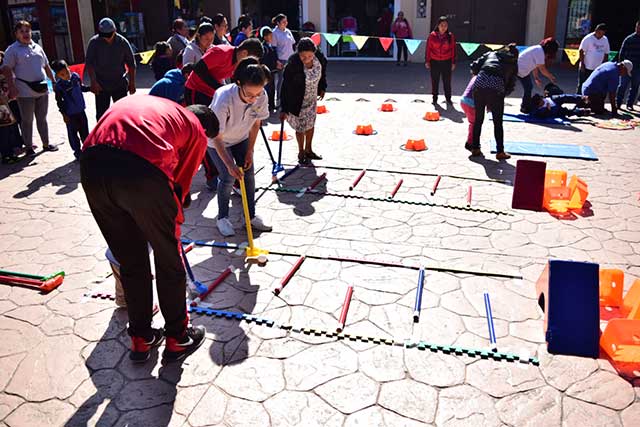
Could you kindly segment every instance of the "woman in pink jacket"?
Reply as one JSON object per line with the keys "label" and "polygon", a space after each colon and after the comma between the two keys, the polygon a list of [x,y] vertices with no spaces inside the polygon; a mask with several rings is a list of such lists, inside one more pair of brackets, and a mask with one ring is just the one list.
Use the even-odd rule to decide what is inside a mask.
{"label": "woman in pink jacket", "polygon": [[396,65],[400,67],[401,59],[401,55],[404,55],[404,60],[403,65],[407,67],[408,54],[408,50],[404,39],[409,39],[413,38],[411,28],[409,24],[402,11],[399,11],[397,17],[392,26],[392,32],[396,38],[397,52],[397,61]]}

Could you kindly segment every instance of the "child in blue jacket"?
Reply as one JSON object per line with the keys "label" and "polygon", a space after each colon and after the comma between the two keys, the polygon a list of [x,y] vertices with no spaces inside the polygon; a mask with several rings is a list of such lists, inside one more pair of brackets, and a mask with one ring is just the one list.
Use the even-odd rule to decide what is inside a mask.
{"label": "child in blue jacket", "polygon": [[81,153],[81,144],[87,137],[89,133],[87,117],[85,111],[85,103],[83,93],[90,91],[90,87],[82,84],[80,76],[76,72],[71,72],[65,60],[52,61],[51,67],[56,76],[56,82],[54,88],[55,96],[58,107],[63,116],[64,121],[66,125],[70,145],[77,161]]}

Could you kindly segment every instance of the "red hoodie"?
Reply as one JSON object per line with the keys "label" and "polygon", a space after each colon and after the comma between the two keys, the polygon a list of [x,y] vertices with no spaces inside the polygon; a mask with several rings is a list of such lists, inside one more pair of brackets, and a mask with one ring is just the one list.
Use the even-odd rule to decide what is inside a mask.
{"label": "red hoodie", "polygon": [[430,33],[427,42],[427,47],[426,51],[425,62],[429,62],[432,60],[444,61],[445,60],[451,60],[454,65],[455,63],[455,52],[456,44],[454,35],[450,32],[442,35],[436,31]]}
{"label": "red hoodie", "polygon": [[[207,146],[207,137],[197,117],[192,113],[173,101],[150,95],[135,95],[126,97],[117,102],[105,113],[84,142],[83,151],[95,145],[107,145],[131,152],[151,163],[165,174],[172,185],[179,184],[184,197],[190,190],[191,182],[203,159]],[[177,220],[181,224],[184,220],[183,213],[180,208]]]}

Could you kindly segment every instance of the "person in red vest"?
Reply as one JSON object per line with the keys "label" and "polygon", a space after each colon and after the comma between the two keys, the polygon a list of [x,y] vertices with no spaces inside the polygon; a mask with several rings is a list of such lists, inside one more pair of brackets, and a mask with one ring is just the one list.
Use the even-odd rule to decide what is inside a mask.
{"label": "person in red vest", "polygon": [[441,16],[438,20],[437,27],[428,35],[425,63],[426,69],[431,71],[431,81],[432,85],[433,105],[437,104],[440,77],[442,77],[446,101],[448,104],[452,104],[451,95],[451,75],[456,66],[455,61],[456,59],[455,54],[456,44],[454,35],[448,29],[448,21],[446,16]]}
{"label": "person in red vest", "polygon": [[[162,357],[167,361],[180,360],[196,350],[204,342],[205,330],[202,326],[190,327],[186,306],[186,274],[181,255],[180,226],[184,221],[183,209],[190,204],[190,185],[205,153],[208,139],[218,136],[219,124],[215,115],[207,106],[195,105],[185,108],[172,101],[150,95],[137,95],[121,99],[106,112],[85,141],[80,161],[81,182],[91,211],[111,251],[120,264],[120,272],[129,319],[128,331],[132,341],[130,359],[136,362],[144,362],[149,358],[151,349],[161,344],[166,335],[166,344]],[[152,328],[153,290],[147,243],[153,248],[155,264],[156,284],[160,308],[165,322],[165,328]]]}
{"label": "person in red vest", "polygon": [[260,40],[256,38],[251,38],[243,41],[240,45],[236,47],[228,45],[215,45],[211,47],[195,65],[193,71],[187,80],[185,87],[185,98],[187,105],[197,104],[206,105],[210,105],[216,90],[225,84],[224,81],[232,76],[237,64],[243,59],[249,56],[253,56],[260,60],[263,55],[263,49]]}

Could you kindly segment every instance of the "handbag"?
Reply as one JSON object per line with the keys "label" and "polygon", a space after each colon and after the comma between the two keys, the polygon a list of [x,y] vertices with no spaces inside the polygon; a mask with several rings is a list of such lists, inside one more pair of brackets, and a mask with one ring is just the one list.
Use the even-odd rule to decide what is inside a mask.
{"label": "handbag", "polygon": [[35,92],[40,93],[44,93],[48,91],[48,86],[46,81],[32,81],[34,82],[27,81],[23,79],[17,78],[17,80],[19,80],[26,84]]}

